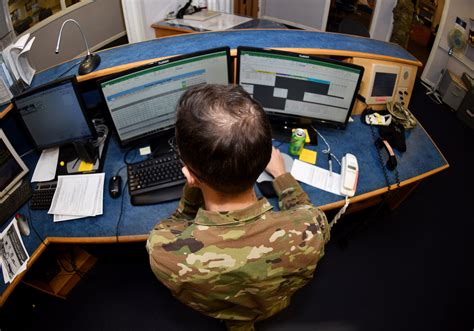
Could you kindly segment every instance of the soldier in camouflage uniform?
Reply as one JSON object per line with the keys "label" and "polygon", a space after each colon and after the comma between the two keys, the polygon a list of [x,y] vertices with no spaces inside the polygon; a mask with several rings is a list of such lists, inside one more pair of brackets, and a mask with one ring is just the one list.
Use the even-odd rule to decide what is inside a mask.
{"label": "soldier in camouflage uniform", "polygon": [[[209,316],[224,320],[229,330],[254,330],[253,323],[271,316],[288,306],[293,293],[311,280],[318,261],[324,254],[324,246],[329,239],[329,228],[325,214],[313,205],[293,176],[285,171],[283,160],[279,151],[271,147],[271,130],[263,109],[241,88],[229,86],[205,85],[187,90],[179,102],[176,126],[176,137],[179,152],[184,164],[183,172],[187,178],[187,183],[177,209],[171,217],[158,223],[151,232],[147,242],[151,268],[158,279],[183,303]],[[257,177],[265,169],[275,177],[273,185],[278,196],[280,211],[275,211],[266,198],[257,199],[253,186]]]}
{"label": "soldier in camouflage uniform", "polygon": [[414,6],[412,0],[398,0],[396,7],[393,10],[393,28],[391,37],[390,41],[399,45],[406,49],[408,46],[414,11]]}

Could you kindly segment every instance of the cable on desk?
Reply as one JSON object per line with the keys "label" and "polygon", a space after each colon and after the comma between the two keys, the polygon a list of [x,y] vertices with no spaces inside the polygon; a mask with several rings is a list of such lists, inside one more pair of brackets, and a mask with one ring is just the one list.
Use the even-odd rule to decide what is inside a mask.
{"label": "cable on desk", "polygon": [[337,157],[331,151],[330,145],[328,143],[324,136],[318,131],[316,129],[312,124],[311,127],[324,142],[326,144],[327,148],[328,149],[323,149],[322,152],[323,153],[328,155],[328,160],[335,159],[339,165],[340,167],[341,165],[341,163]]}
{"label": "cable on desk", "polygon": [[30,154],[35,151],[34,147],[33,149],[31,149],[27,151],[21,155],[20,154],[20,158],[22,158]]}
{"label": "cable on desk", "polygon": [[135,146],[130,147],[126,152],[124,155],[123,162],[127,165],[133,164],[131,163],[132,161],[133,162],[136,156],[136,154],[135,154],[131,162],[127,162],[128,155],[132,150],[135,151],[136,151],[136,149],[137,145],[133,145]]}
{"label": "cable on desk", "polygon": [[37,231],[33,224],[32,216],[31,212],[31,208],[30,206],[31,200],[27,203],[28,215],[28,223],[30,227],[41,242],[45,247],[49,247],[48,246],[44,241]]}
{"label": "cable on desk", "polygon": [[81,60],[78,61],[74,64],[71,66],[66,70],[59,75],[58,75],[56,79],[58,79],[65,75],[67,73],[75,67],[79,65],[81,62]]}
{"label": "cable on desk", "polygon": [[127,179],[124,184],[122,190],[121,205],[120,212],[116,227],[116,243],[120,242],[119,241],[118,239],[119,235],[119,227],[122,219],[124,202],[125,191],[124,191],[127,185],[128,181],[128,179]]}

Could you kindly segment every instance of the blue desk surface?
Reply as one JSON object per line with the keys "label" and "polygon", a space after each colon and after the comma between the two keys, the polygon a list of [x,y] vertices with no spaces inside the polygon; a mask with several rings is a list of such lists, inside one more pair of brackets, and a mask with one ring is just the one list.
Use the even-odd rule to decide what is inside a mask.
{"label": "blue desk surface", "polygon": [[[180,35],[166,38],[161,38],[139,43],[122,46],[100,52],[101,63],[97,71],[129,63],[172,55],[184,54],[217,47],[228,46],[232,49],[242,46],[249,46],[265,48],[310,48],[357,52],[387,56],[412,61],[418,60],[398,45],[371,39],[341,34],[298,30],[234,30],[230,31],[212,32]],[[34,86],[40,85],[56,79],[60,75],[76,74],[78,66],[70,67],[80,62],[82,58],[67,62],[37,74],[34,78],[32,84]]]}
{"label": "blue desk surface", "polygon": [[[314,48],[378,54],[413,61],[417,60],[399,46],[374,40],[338,34],[290,30],[243,30],[182,35],[170,38],[164,38],[120,47],[100,52],[102,60],[98,70],[105,69],[128,63],[171,55],[187,53],[222,46],[236,47],[242,45],[259,47],[302,48]],[[121,199],[112,200],[106,191],[104,195],[104,214],[97,217],[57,223],[53,223],[52,216],[43,211],[31,211],[31,222],[43,241],[46,237],[74,238],[90,238],[107,237],[112,240],[117,235],[121,237],[138,235],[145,236],[159,220],[170,215],[177,205],[176,201],[156,205],[135,207],[130,205],[129,191],[125,190],[121,224],[117,227],[121,206]],[[336,156],[340,158],[347,152],[353,153],[358,158],[360,171],[357,194],[361,195],[385,187],[385,180],[379,164],[369,127],[361,124],[359,118],[355,117],[355,122],[349,124],[345,131],[323,129],[319,130],[326,138]],[[400,180],[404,181],[447,166],[447,163],[422,127],[418,126],[407,134],[407,152],[398,155],[399,163]],[[80,60],[76,59],[37,74],[33,81],[33,87],[49,82],[61,75],[75,74]],[[109,144],[104,169],[106,176],[106,188],[109,180],[123,165],[123,152],[113,136]],[[321,206],[340,201],[341,197],[308,186],[302,185],[315,205]],[[41,241],[33,232],[23,239],[30,256],[41,246]],[[31,155],[25,158],[32,174],[38,155]],[[327,159],[320,152],[317,165],[327,169]],[[20,212],[28,216],[29,212],[27,206],[23,206]],[[8,286],[0,282],[0,293],[4,292]],[[315,149],[319,151],[325,148],[324,143],[320,143]],[[287,144],[282,144],[278,147],[286,153]],[[334,172],[340,172],[339,166],[335,163]],[[395,183],[395,177],[390,172],[391,183]],[[276,207],[276,199],[270,200]],[[125,170],[121,177],[126,178]]]}
{"label": "blue desk surface", "polygon": [[[254,30],[236,30],[187,34],[153,40],[117,47],[99,52],[101,59],[101,63],[96,71],[112,68],[120,65],[162,57],[189,53],[218,47],[227,46],[234,50],[239,46],[249,46],[265,48],[296,48],[317,49],[365,53],[391,57],[411,61],[419,61],[399,45],[372,39],[342,34],[299,30],[283,30],[256,29]],[[36,74],[30,86],[34,87],[47,83],[64,76],[77,74],[78,65],[82,61],[82,57],[61,64]],[[0,106],[0,113],[8,106]],[[52,55],[55,50],[51,50]]]}
{"label": "blue desk surface", "polygon": [[[31,222],[42,239],[49,237],[74,238],[86,238],[109,237],[114,241],[116,235],[123,236],[147,235],[154,225],[161,219],[169,216],[176,209],[177,201],[147,206],[131,206],[127,188],[123,192],[123,209],[121,198],[113,199],[108,195],[107,186],[110,177],[114,175],[124,166],[123,159],[125,150],[121,149],[117,143],[115,137],[111,137],[109,144],[103,170],[106,175],[104,198],[104,214],[97,217],[54,223],[52,215],[48,215],[46,211],[31,211]],[[348,152],[353,154],[357,157],[360,170],[357,191],[357,195],[362,195],[386,187],[385,181],[369,126],[361,124],[360,117],[354,116],[355,121],[348,124],[346,130],[338,130],[326,128],[319,128],[319,132],[325,137],[333,152],[339,159]],[[399,175],[402,182],[425,174],[432,171],[440,170],[447,166],[447,162],[422,127],[419,124],[416,128],[406,133],[407,152],[403,153],[397,153]],[[318,206],[322,206],[342,200],[342,197],[302,184],[303,189],[308,193],[313,203]],[[328,169],[327,159],[321,151],[327,147],[320,138],[318,146],[306,146],[318,152],[317,166]],[[31,254],[42,244],[33,231],[28,237],[23,237],[27,250]],[[32,154],[25,159],[32,174],[38,156]],[[274,145],[279,147],[281,151],[287,152],[288,144],[274,141]],[[396,183],[394,172],[388,171],[391,185]],[[26,205],[21,208],[20,212],[26,215],[30,213]],[[340,174],[340,166],[334,162],[333,171]],[[126,170],[122,168],[121,175],[125,182],[126,176]],[[270,199],[271,203],[277,208],[277,199]],[[120,225],[117,227],[121,210],[123,210]],[[129,161],[134,160],[133,150],[129,156]],[[1,292],[4,285],[0,285]]]}

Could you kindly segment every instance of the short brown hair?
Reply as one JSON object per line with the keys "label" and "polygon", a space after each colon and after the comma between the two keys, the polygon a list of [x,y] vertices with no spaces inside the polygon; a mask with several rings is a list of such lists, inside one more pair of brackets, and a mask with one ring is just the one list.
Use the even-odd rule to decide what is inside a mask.
{"label": "short brown hair", "polygon": [[261,106],[243,89],[239,86],[207,84],[193,87],[187,90],[181,97],[177,105],[176,138],[179,152],[183,161],[198,178],[217,191],[222,193],[235,194],[240,193],[253,186],[258,176],[265,168],[270,160],[272,147],[271,138],[271,128],[267,117]]}

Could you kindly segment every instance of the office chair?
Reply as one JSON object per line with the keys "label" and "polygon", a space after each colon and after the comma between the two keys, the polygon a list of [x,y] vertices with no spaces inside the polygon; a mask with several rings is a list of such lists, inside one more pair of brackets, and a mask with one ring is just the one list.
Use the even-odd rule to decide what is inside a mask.
{"label": "office chair", "polygon": [[370,38],[370,34],[367,28],[361,23],[352,19],[348,18],[342,20],[339,25],[338,32],[341,33],[360,36],[366,37]]}

